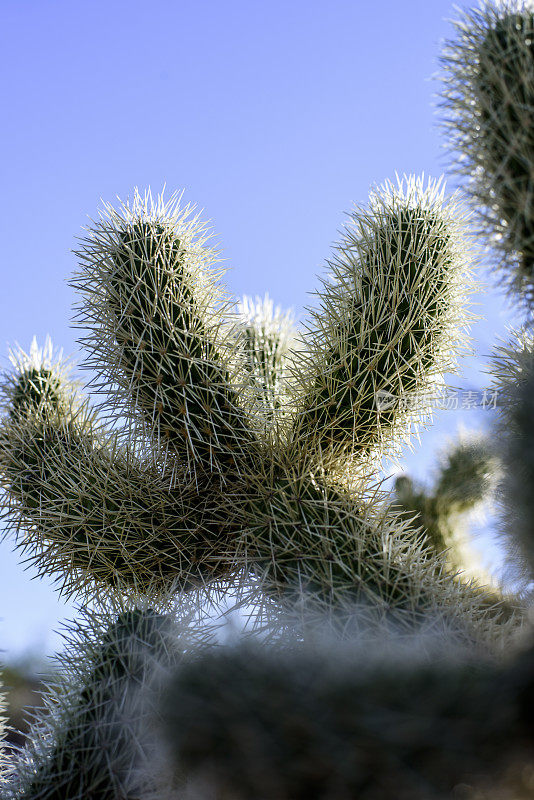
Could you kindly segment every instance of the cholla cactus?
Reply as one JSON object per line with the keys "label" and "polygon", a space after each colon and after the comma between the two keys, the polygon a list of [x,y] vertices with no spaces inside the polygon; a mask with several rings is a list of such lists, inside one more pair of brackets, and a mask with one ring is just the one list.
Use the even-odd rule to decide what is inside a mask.
{"label": "cholla cactus", "polygon": [[[12,368],[3,380],[0,462],[6,519],[28,561],[59,580],[64,592],[88,599],[96,595],[125,605],[118,618],[90,638],[79,659],[67,655],[68,687],[54,692],[47,723],[36,728],[29,760],[21,758],[6,798],[105,798],[139,800],[174,792],[172,783],[145,768],[153,754],[147,720],[154,705],[152,685],[140,693],[154,667],[173,667],[189,644],[175,642],[166,617],[150,608],[166,608],[174,595],[186,606],[192,599],[215,600],[226,587],[241,587],[238,603],[250,598],[240,584],[251,579],[267,610],[272,640],[289,629],[300,647],[317,619],[345,639],[375,625],[411,629],[429,620],[454,639],[499,652],[522,616],[500,597],[471,582],[462,582],[402,511],[394,512],[380,486],[382,456],[395,454],[430,413],[433,398],[466,346],[467,296],[471,283],[471,257],[464,212],[455,197],[445,198],[443,183],[410,178],[372,190],[368,207],[356,207],[342,233],[309,322],[294,336],[289,318],[266,301],[237,305],[221,285],[216,251],[209,247],[206,226],[174,195],[168,202],[139,194],[116,210],[107,204],[79,246],[80,269],[72,282],[81,296],[77,318],[101,405],[94,410],[70,376],[67,363],[50,347],[12,354]],[[329,781],[336,766],[315,765],[325,792],[361,789],[366,769],[355,752],[348,776]],[[480,491],[480,479],[467,491],[452,459],[443,473],[441,491],[462,508]],[[434,685],[451,680],[451,707],[457,708],[463,667],[430,674]],[[325,671],[325,702],[343,702],[352,685],[344,673],[340,694]],[[255,702],[254,686],[266,668],[254,657],[244,679]],[[335,713],[326,719],[326,742],[337,741],[345,732]],[[423,690],[424,679],[418,668],[400,684],[402,691]],[[265,787],[268,796],[294,796],[293,787],[275,781]],[[351,715],[372,682],[371,672],[358,684]],[[280,678],[280,697],[293,703],[294,686]],[[398,755],[396,743],[380,766],[393,764]],[[256,773],[246,786],[263,796]],[[481,675],[479,698],[486,700],[489,685]],[[396,701],[390,672],[383,681]],[[193,680],[196,663],[181,681]],[[230,784],[238,798],[244,785]],[[413,740],[424,736],[424,719]]]}
{"label": "cholla cactus", "polygon": [[297,344],[297,334],[292,313],[274,305],[271,299],[266,295],[263,299],[245,296],[238,306],[238,313],[241,321],[240,332],[244,344],[246,368],[252,375],[256,383],[262,403],[266,405],[266,417],[272,424],[276,424],[277,418],[285,409],[287,402],[288,366],[290,352]]}
{"label": "cholla cactus", "polygon": [[493,372],[496,389],[502,399],[500,405],[500,417],[497,430],[501,444],[505,468],[501,497],[504,521],[503,530],[506,545],[516,576],[523,579],[528,587],[534,574],[534,500],[532,494],[534,489],[533,438],[532,422],[534,381],[534,339],[531,331],[525,330],[515,332],[510,342],[496,350],[493,366]]}
{"label": "cholla cactus", "polygon": [[469,178],[468,188],[483,233],[490,236],[502,274],[531,301],[534,282],[534,135],[532,127],[534,107],[534,7],[530,0],[490,0],[477,9],[466,12],[456,24],[457,38],[449,43],[443,55],[443,103],[446,113],[446,126],[457,172]]}
{"label": "cholla cactus", "polygon": [[419,420],[427,411],[444,372],[455,368],[456,356],[465,350],[466,299],[471,283],[469,246],[466,237],[466,217],[455,198],[446,199],[442,183],[410,178],[395,186],[389,183],[371,193],[369,208],[356,207],[329,264],[331,273],[318,294],[320,302],[305,330],[306,355],[294,364],[294,402],[297,412],[292,433],[291,457],[330,469],[338,459],[367,458],[396,450],[414,420]]}
{"label": "cholla cactus", "polygon": [[158,688],[165,673],[177,664],[190,645],[183,630],[177,629],[172,616],[141,608],[123,611],[117,615],[101,614],[89,619],[89,630],[83,626],[71,632],[66,652],[61,657],[56,682],[49,689],[47,709],[34,724],[25,749],[21,750],[11,767],[11,775],[3,790],[2,799],[46,800],[106,800],[166,797],[171,787],[165,785],[162,774],[159,786],[151,769],[155,757],[151,719],[157,715]]}
{"label": "cholla cactus", "polygon": [[83,297],[77,321],[90,332],[83,339],[91,354],[85,365],[98,372],[97,385],[109,414],[127,413],[139,423],[108,433],[51,353],[18,354],[4,387],[5,419],[0,438],[0,461],[8,500],[7,513],[21,545],[43,572],[61,572],[64,591],[158,594],[204,586],[207,591],[246,572],[259,579],[266,595],[284,605],[306,597],[306,614],[315,605],[319,615],[363,602],[386,613],[419,616],[440,607],[483,626],[488,604],[477,587],[461,586],[446,572],[442,559],[430,557],[410,525],[389,512],[376,488],[378,458],[395,450],[429,409],[432,392],[464,346],[470,261],[462,213],[454,198],[447,201],[440,183],[409,179],[373,191],[368,209],[356,209],[330,263],[331,272],[300,343],[288,351],[287,319],[267,306],[246,307],[248,321],[234,317],[205,243],[205,227],[173,198],[168,203],[139,195],[116,211],[107,205],[80,249],[81,269],[73,282]]}
{"label": "cholla cactus", "polygon": [[[177,491],[154,459],[136,452],[135,446],[121,444],[117,434],[106,432],[86,401],[82,400],[59,353],[55,357],[49,341],[41,351],[33,344],[29,355],[21,351],[11,354],[14,368],[2,387],[7,414],[0,436],[0,462],[8,500],[5,510],[9,523],[17,533],[20,548],[31,553],[41,572],[55,572],[63,576],[63,590],[70,592],[91,586],[91,581],[121,589],[130,588],[145,593],[167,591],[173,580],[187,575],[185,588],[229,571],[224,555],[225,526],[231,513],[230,504],[221,500],[217,522],[217,509],[212,509],[208,520],[204,522],[202,495],[197,484],[185,481]],[[213,546],[218,536],[223,556],[217,554]]]}
{"label": "cholla cactus", "polygon": [[111,386],[115,403],[123,401],[123,408],[142,420],[160,447],[169,448],[194,473],[199,465],[225,479],[228,473],[241,472],[257,445],[253,421],[247,413],[247,384],[243,361],[235,344],[235,325],[230,314],[230,302],[218,283],[222,272],[214,267],[218,254],[206,246],[206,229],[189,207],[180,208],[177,194],[166,203],[136,194],[132,207],[124,203],[118,211],[106,205],[99,221],[89,232],[79,253],[81,269],[73,282],[84,298],[79,313],[79,325],[90,330],[83,340],[91,355],[86,364],[100,376],[95,385],[109,397]]}
{"label": "cholla cactus", "polygon": [[419,485],[407,475],[400,475],[395,482],[393,506],[401,509],[407,518],[411,518],[414,525],[423,528],[426,540],[432,551],[444,554],[452,569],[462,570],[472,576],[487,581],[491,579],[484,573],[470,547],[470,541],[466,525],[466,515],[494,497],[500,474],[500,463],[494,448],[486,436],[464,434],[444,451],[432,486]]}

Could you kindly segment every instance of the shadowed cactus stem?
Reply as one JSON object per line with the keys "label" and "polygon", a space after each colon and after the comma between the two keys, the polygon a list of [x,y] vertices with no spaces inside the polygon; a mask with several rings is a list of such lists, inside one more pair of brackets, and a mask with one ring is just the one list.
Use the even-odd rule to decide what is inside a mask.
{"label": "shadowed cactus stem", "polygon": [[179,663],[190,642],[171,616],[158,613],[150,609],[122,610],[117,616],[107,614],[87,615],[86,628],[78,625],[70,635],[66,652],[60,658],[62,668],[49,690],[47,711],[31,729],[26,747],[16,756],[10,780],[3,788],[2,800],[131,800],[168,795],[161,775],[161,785],[157,786],[150,767],[155,754],[151,719],[156,716],[159,687],[165,674]]}
{"label": "shadowed cactus stem", "polygon": [[495,384],[502,400],[500,406],[500,418],[496,427],[502,446],[505,469],[501,496],[506,546],[512,563],[531,591],[534,574],[534,339],[531,331],[516,331],[513,338],[507,345],[498,348],[493,366]]}

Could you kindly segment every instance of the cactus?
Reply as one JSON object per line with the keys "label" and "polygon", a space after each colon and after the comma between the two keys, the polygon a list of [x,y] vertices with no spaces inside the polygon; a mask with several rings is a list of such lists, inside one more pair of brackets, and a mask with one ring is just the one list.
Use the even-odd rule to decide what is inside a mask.
{"label": "cactus", "polygon": [[289,357],[292,347],[296,344],[297,332],[291,311],[283,312],[279,306],[275,307],[272,301],[267,295],[262,299],[245,296],[237,307],[240,321],[239,334],[242,338],[245,354],[245,367],[252,375],[258,389],[260,401],[266,406],[264,414],[271,427],[276,425],[277,417],[283,413],[287,403],[288,369]]}
{"label": "cactus", "polygon": [[[272,651],[245,643],[222,652],[208,652],[178,670],[163,697],[164,730],[179,770],[186,770],[194,786],[201,786],[206,796],[217,798],[284,800],[299,798],[405,798],[427,800],[445,799],[459,785],[489,789],[510,765],[529,764],[532,752],[532,649],[528,649],[515,663],[502,665],[477,652],[467,651],[424,634],[392,640],[387,651],[375,646],[322,643],[313,648],[292,646]],[[524,770],[524,790],[528,788],[528,772]]]}
{"label": "cactus", "polygon": [[442,183],[409,178],[397,187],[388,183],[372,192],[368,209],[357,206],[329,264],[330,274],[319,293],[320,307],[314,310],[303,339],[308,355],[294,365],[294,401],[297,411],[292,438],[291,457],[300,460],[304,457],[329,469],[340,459],[367,458],[396,450],[414,418],[419,419],[429,407],[429,396],[445,371],[454,369],[456,356],[465,351],[466,295],[470,287],[470,258],[465,236],[465,217],[455,198],[445,199]]}
{"label": "cactus", "polygon": [[[30,552],[40,571],[58,572],[64,576],[63,588],[67,592],[79,590],[95,579],[101,584],[147,592],[168,591],[170,579],[187,574],[187,585],[202,583],[228,571],[223,544],[225,536],[222,523],[231,512],[229,504],[221,502],[219,524],[214,511],[204,523],[202,511],[202,497],[197,486],[186,483],[176,491],[150,458],[141,456],[130,446],[122,444],[117,435],[105,432],[87,402],[81,399],[69,377],[65,363],[54,356],[49,342],[41,352],[34,344],[29,355],[21,351],[13,354],[14,369],[2,388],[7,413],[0,435],[0,462],[8,500],[5,512],[17,534],[21,550]],[[222,555],[214,551],[213,544],[220,532]]]}
{"label": "cactus", "polygon": [[89,330],[83,340],[90,353],[87,364],[101,376],[96,385],[109,396],[109,386],[131,414],[141,413],[146,428],[159,445],[168,446],[194,474],[198,465],[215,472],[222,478],[240,470],[250,457],[257,443],[254,429],[244,401],[248,386],[243,373],[243,363],[235,344],[229,302],[219,285],[220,272],[213,265],[218,255],[206,245],[206,228],[192,213],[191,207],[179,208],[177,194],[166,203],[136,194],[132,208],[125,203],[118,212],[107,205],[102,212],[99,223],[90,230],[79,252],[81,269],[73,281],[83,298],[79,312],[80,325]]}
{"label": "cactus", "polygon": [[[406,515],[388,507],[387,494],[376,487],[380,457],[394,454],[429,412],[433,392],[464,346],[470,267],[462,214],[454,199],[446,201],[441,184],[410,179],[374,190],[368,209],[356,209],[339,244],[315,311],[303,334],[292,334],[290,320],[266,302],[235,306],[218,284],[202,226],[188,208],[138,195],[118,212],[108,206],[79,249],[81,267],[73,283],[84,297],[76,320],[88,330],[83,340],[91,353],[85,364],[97,373],[96,387],[104,399],[96,409],[84,398],[65,361],[50,345],[12,352],[12,368],[2,383],[4,416],[0,430],[0,463],[6,499],[5,514],[21,548],[42,573],[58,575],[64,592],[90,599],[165,601],[172,595],[210,598],[247,574],[262,591],[272,638],[278,625],[301,640],[320,622],[345,639],[377,625],[413,628],[429,620],[459,641],[499,650],[522,617],[508,602],[474,583],[462,582]],[[149,715],[144,704],[138,718],[119,721],[118,709],[130,708],[132,682],[143,687],[146,673],[137,660],[138,623],[149,627],[144,663],[176,663],[181,655],[166,643],[164,616],[129,609],[82,650],[81,662],[66,658],[72,688],[54,690],[49,723],[38,723],[30,739],[30,759],[21,761],[6,797],[144,797],[156,792],[158,777],[139,768],[133,757],[148,761],[142,735]],[[452,459],[443,473],[442,494],[452,494],[459,511],[472,501],[481,481],[467,493]],[[99,411],[118,423],[107,428]],[[127,628],[125,654],[119,632]]]}
{"label": "cactus", "polygon": [[[6,800],[48,798],[132,800],[185,796],[249,798],[442,797],[460,781],[486,784],[514,763],[531,765],[532,650],[517,656],[516,635],[526,616],[517,598],[509,599],[460,573],[466,564],[454,537],[461,517],[487,493],[495,457],[475,441],[448,452],[432,489],[416,486],[407,478],[397,483],[396,509],[382,485],[382,458],[396,456],[431,414],[433,400],[466,347],[473,265],[467,214],[456,195],[446,198],[443,182],[407,178],[372,189],[368,205],[355,207],[342,231],[307,322],[300,329],[267,299],[236,303],[222,285],[222,272],[206,226],[178,194],[166,201],[136,192],[131,202],[105,206],[78,246],[79,269],[72,282],[80,298],[76,318],[98,402],[94,407],[72,376],[69,363],[49,345],[14,352],[1,386],[0,461],[4,516],[18,546],[40,574],[54,575],[64,593],[85,602],[111,603],[114,614],[87,623],[66,653],[63,677],[3,790]],[[446,103],[459,126],[453,146],[467,146],[472,195],[497,234],[508,264],[517,261],[522,292],[528,298],[533,259],[528,161],[531,142],[523,121],[530,104],[529,18],[523,6],[504,6],[501,14],[487,4],[461,27],[461,39],[447,54]],[[182,626],[176,634],[171,611],[219,601],[226,593],[237,608],[251,601],[252,628],[263,643],[204,652],[201,617],[192,640]],[[512,385],[520,370],[528,383],[531,347],[521,352],[504,358],[499,372],[510,427],[509,470],[519,457],[527,471],[522,490],[530,490],[528,397]],[[529,503],[510,489],[508,501],[521,507],[524,522],[511,533],[532,559]],[[440,645],[421,655],[422,630],[432,630]],[[156,719],[163,714],[169,743],[160,748]],[[160,705],[160,682],[179,666]],[[395,641],[400,634],[410,636],[403,650]],[[165,765],[165,752],[173,757],[175,773]],[[466,107],[475,109],[476,134]]]}
{"label": "cactus", "polygon": [[[434,608],[471,608],[477,623],[488,611],[479,589],[458,588],[439,559],[432,561],[411,529],[387,509],[375,488],[378,458],[397,449],[428,411],[431,392],[463,347],[470,269],[461,208],[445,196],[440,183],[408,179],[373,191],[368,209],[355,210],[330,266],[331,273],[300,342],[290,349],[287,317],[267,318],[268,304],[240,319],[218,281],[214,252],[206,247],[205,226],[173,197],[168,203],[137,194],[117,211],[106,205],[99,221],[88,232],[79,251],[81,266],[73,282],[83,297],[76,319],[87,331],[82,340],[90,352],[85,364],[97,373],[96,385],[109,415],[127,414],[134,423],[109,432],[69,379],[67,368],[50,353],[15,354],[13,371],[4,382],[5,419],[0,439],[0,461],[8,499],[7,513],[22,548],[43,572],[60,572],[64,592],[140,592],[148,595],[205,586],[207,592],[246,571],[260,580],[268,597],[286,604],[302,589],[321,614],[364,602],[417,617]],[[390,399],[386,411],[377,402],[386,392]]]}
{"label": "cactus", "polygon": [[[66,654],[61,657],[62,666],[55,683],[49,690],[47,710],[34,724],[26,750],[21,750],[12,766],[12,774],[3,791],[2,798],[70,800],[104,800],[118,798],[133,800],[157,790],[151,784],[155,779],[148,766],[154,755],[150,725],[151,714],[155,715],[159,684],[165,672],[178,663],[185,649],[185,642],[181,642],[172,617],[147,609],[122,610],[118,615],[102,614],[92,617],[69,638]],[[156,788],[163,795],[167,789],[162,785]]]}
{"label": "cactus", "polygon": [[528,0],[505,0],[505,2],[484,2],[480,8],[466,11],[456,24],[457,38],[448,44],[443,54],[443,89],[442,96],[449,147],[454,156],[454,169],[469,180],[466,187],[471,196],[481,232],[494,245],[498,267],[508,283],[518,289],[524,300],[531,302],[534,277],[534,137],[531,122],[534,111],[534,9]]}
{"label": "cactus", "polygon": [[[403,515],[412,520],[412,524],[423,527],[426,541],[432,550],[444,554],[451,569],[462,570],[482,581],[490,579],[477,564],[470,551],[470,542],[466,527],[466,514],[494,496],[500,473],[499,460],[487,437],[462,434],[458,440],[443,452],[433,486],[429,487],[419,485],[406,475],[401,475],[396,479],[392,507],[402,509]],[[469,566],[470,555],[473,565]]]}
{"label": "cactus", "polygon": [[534,510],[532,494],[534,486],[534,466],[532,462],[533,433],[532,428],[532,395],[534,384],[534,341],[530,330],[525,329],[514,332],[509,342],[495,349],[493,364],[493,373],[495,386],[501,398],[499,422],[496,428],[501,444],[504,467],[504,478],[500,494],[502,517],[502,533],[516,580],[522,580],[527,588],[534,574],[534,543],[533,530]]}

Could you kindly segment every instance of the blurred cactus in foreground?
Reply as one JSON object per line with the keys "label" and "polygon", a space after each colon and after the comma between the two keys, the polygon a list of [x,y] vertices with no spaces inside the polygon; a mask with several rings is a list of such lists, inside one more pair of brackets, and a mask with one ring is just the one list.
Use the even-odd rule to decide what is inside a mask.
{"label": "blurred cactus in foreground", "polygon": [[[469,653],[433,636],[423,635],[393,639],[388,649],[373,646],[324,643],[311,648],[282,648],[274,652],[247,644],[208,654],[180,669],[164,696],[164,729],[178,765],[186,767],[199,796],[218,798],[285,800],[312,798],[343,798],[433,800],[448,797],[452,789],[494,788],[496,778],[515,766],[528,764],[532,756],[533,734],[532,722],[533,654],[530,648],[514,664],[500,665],[478,653]],[[530,797],[534,784],[524,771],[520,797]]]}
{"label": "blurred cactus in foreground", "polygon": [[[433,486],[418,487],[407,477],[397,482],[395,503],[382,487],[384,458],[397,457],[423,423],[467,343],[472,262],[467,216],[456,194],[447,198],[442,182],[410,177],[372,189],[368,204],[354,207],[336,245],[307,321],[299,327],[267,299],[235,301],[222,285],[222,272],[206,226],[175,194],[168,200],[138,193],[116,208],[106,204],[78,246],[79,269],[72,282],[80,298],[76,319],[98,402],[93,408],[52,344],[14,352],[1,385],[0,464],[5,522],[28,564],[57,581],[63,593],[97,605],[67,650],[59,679],[0,792],[4,800],[157,800],[444,799],[453,791],[473,798],[490,797],[509,773],[517,776],[515,799],[534,793],[532,635],[524,603],[470,577],[457,535],[463,516],[491,492],[497,470],[494,451],[473,439],[447,452]],[[453,145],[466,147],[471,189],[508,260],[515,259],[527,298],[534,251],[530,218],[530,130],[525,123],[532,98],[529,19],[524,8],[486,6],[466,18],[447,54],[446,104],[458,127]],[[502,388],[502,458],[508,470],[499,499],[514,511],[508,533],[532,565],[530,347],[506,354],[495,371]],[[223,647],[206,620],[207,608],[247,613],[254,641]]]}
{"label": "blurred cactus in foreground", "polygon": [[496,350],[493,367],[495,384],[505,403],[498,433],[501,444],[504,467],[504,479],[501,494],[503,517],[503,532],[509,557],[518,579],[523,581],[528,588],[534,577],[534,453],[533,449],[534,441],[534,344],[531,330],[525,330],[515,332],[511,341]]}

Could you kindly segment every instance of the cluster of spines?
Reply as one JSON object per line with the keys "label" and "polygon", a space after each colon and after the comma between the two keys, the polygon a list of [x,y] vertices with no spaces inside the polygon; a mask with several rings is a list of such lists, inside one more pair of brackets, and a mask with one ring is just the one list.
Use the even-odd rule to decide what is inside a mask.
{"label": "cluster of spines", "polygon": [[288,362],[292,349],[296,344],[296,330],[292,313],[274,305],[272,301],[267,295],[263,298],[245,296],[238,306],[239,326],[238,331],[243,344],[246,368],[251,374],[257,387],[260,404],[265,407],[263,414],[269,422],[271,428],[276,428],[277,421],[287,409]]}
{"label": "cluster of spines", "polygon": [[85,364],[99,375],[95,385],[116,403],[144,424],[145,429],[159,446],[174,453],[192,472],[214,472],[223,480],[248,465],[257,442],[247,410],[248,381],[230,312],[232,305],[219,284],[222,271],[216,267],[217,252],[207,247],[207,227],[192,215],[192,207],[179,208],[179,195],[173,195],[167,203],[136,193],[132,205],[122,204],[118,211],[106,205],[98,222],[89,231],[78,252],[80,268],[72,283],[82,296],[78,319],[81,327],[89,330],[81,341],[91,354]]}
{"label": "cluster of spines", "polygon": [[27,553],[41,572],[55,575],[67,593],[108,589],[149,594],[167,593],[171,587],[183,590],[228,576],[235,567],[235,546],[229,542],[230,518],[239,502],[229,492],[224,499],[206,476],[203,484],[188,477],[178,484],[165,474],[158,462],[121,441],[117,433],[106,433],[87,402],[80,398],[63,362],[46,346],[42,352],[34,346],[30,355],[19,351],[14,356],[14,368],[4,386],[5,415],[0,434],[0,460],[5,501],[4,512],[8,531],[14,530],[21,551]]}
{"label": "cluster of spines", "polygon": [[[353,620],[359,625],[363,619],[395,619],[403,628],[418,625],[428,616],[439,612],[464,631],[465,636],[488,641],[509,635],[522,617],[517,601],[485,588],[470,577],[464,581],[457,578],[458,568],[448,565],[444,553],[431,546],[419,521],[397,509],[388,509],[383,492],[357,495],[338,486],[302,477],[294,470],[280,474],[251,500],[247,515],[249,522],[243,533],[249,564],[266,593],[295,614],[319,620],[329,616],[335,629],[350,630]],[[358,609],[357,618],[353,614],[356,605]]]}

